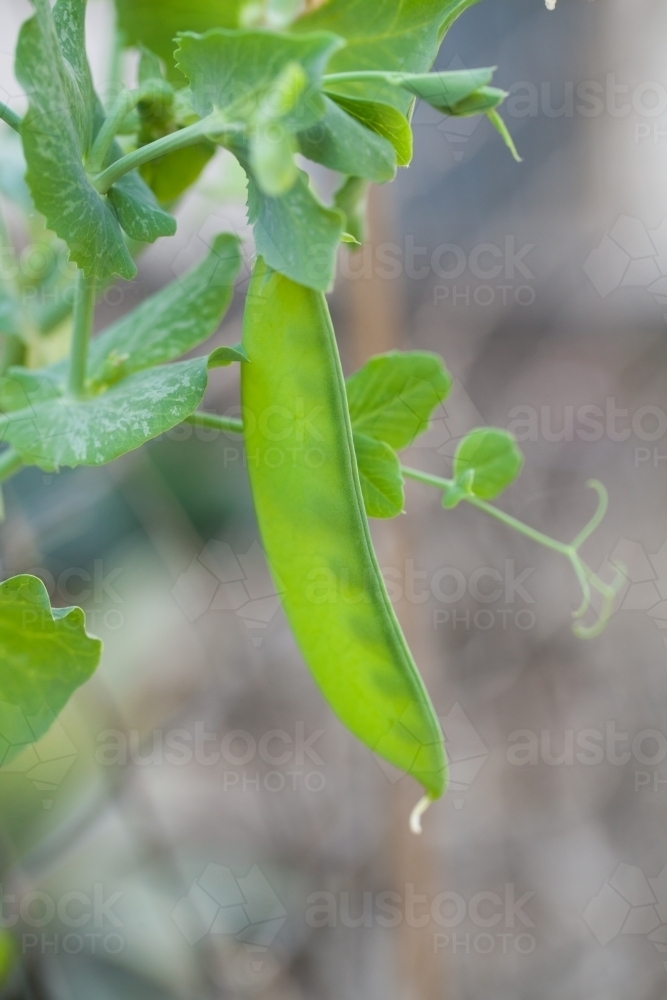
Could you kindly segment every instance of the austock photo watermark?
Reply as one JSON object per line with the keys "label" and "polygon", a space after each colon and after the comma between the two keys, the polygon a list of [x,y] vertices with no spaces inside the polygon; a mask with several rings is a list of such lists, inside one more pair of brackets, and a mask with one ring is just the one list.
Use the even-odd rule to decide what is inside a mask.
{"label": "austock photo watermark", "polygon": [[[431,624],[434,629],[448,628],[461,630],[517,627],[524,632],[537,626],[536,601],[527,588],[527,583],[535,569],[531,567],[518,568],[512,559],[503,559],[501,568],[484,566],[465,572],[455,566],[445,566],[429,571],[418,568],[414,560],[407,558],[400,567],[381,567],[390,602],[396,606],[405,601],[414,606],[430,607]],[[236,614],[251,632],[253,645],[261,646],[262,633],[275,617],[281,606],[282,597],[271,577],[260,542],[255,541],[246,553],[235,553],[229,543],[212,539],[176,581],[171,593],[189,621],[195,622],[208,612],[226,612]],[[307,572],[305,597],[314,607],[341,602],[354,606],[364,599],[364,581],[351,581],[343,568],[337,574],[325,566]],[[469,598],[485,607],[475,609],[456,607]]]}
{"label": "austock photo watermark", "polygon": [[[490,955],[494,953],[528,955],[536,950],[535,923],[528,907],[535,892],[521,891],[512,883],[507,883],[498,891],[478,891],[467,896],[450,890],[431,895],[416,891],[414,883],[406,883],[402,890],[366,891],[361,893],[316,891],[307,896],[301,918],[309,929],[338,928],[353,930],[378,928],[393,931],[403,926],[430,934],[433,953]],[[217,938],[245,946],[250,958],[260,958],[274,943],[288,917],[288,912],[266,874],[255,864],[243,876],[218,863],[209,863],[172,910],[172,918],[189,944],[194,946],[206,938]]]}
{"label": "austock photo watermark", "polygon": [[655,228],[648,228],[643,221],[635,217],[620,215],[610,228],[602,237],[598,247],[591,250],[583,265],[584,272],[599,295],[603,299],[623,289],[645,290],[651,295],[667,320],[667,234],[667,217]]}
{"label": "austock photo watermark", "polygon": [[48,714],[50,725],[47,734],[36,741],[34,736],[43,729],[37,724],[42,721],[41,713],[35,718],[27,718],[16,706],[0,701],[0,764],[3,780],[13,780],[19,774],[28,782],[41,799],[43,808],[48,810],[52,807],[55,795],[75,762],[79,751],[60,721],[47,709],[41,709]]}
{"label": "austock photo watermark", "polygon": [[443,243],[433,249],[416,245],[414,235],[406,235],[401,243],[368,241],[353,253],[341,255],[339,266],[341,276],[349,281],[359,281],[377,277],[384,281],[393,281],[406,278],[412,281],[436,280],[433,290],[433,300],[435,305],[447,302],[462,307],[520,306],[525,307],[532,305],[538,296],[534,286],[535,277],[526,260],[537,244],[519,242],[514,234],[507,234],[500,243],[482,242],[468,249],[453,243]]}
{"label": "austock photo watermark", "polygon": [[112,958],[123,953],[126,947],[123,921],[116,908],[123,898],[123,892],[109,890],[102,882],[93,883],[89,892],[74,890],[56,894],[37,889],[6,892],[0,884],[0,929],[11,930],[22,954],[55,955],[89,955]]}
{"label": "austock photo watermark", "polygon": [[320,753],[318,745],[326,731],[322,729],[312,729],[302,721],[295,722],[292,730],[270,729],[258,735],[237,727],[222,734],[209,731],[203,721],[197,721],[190,727],[157,728],[145,735],[133,730],[106,729],[98,734],[95,761],[101,767],[185,767],[193,765],[204,768],[217,768],[223,792],[256,792],[280,793],[290,791],[320,792],[326,787],[325,762]]}
{"label": "austock photo watermark", "polygon": [[255,863],[243,874],[213,861],[208,864],[193,882],[188,891],[176,904],[170,916],[189,946],[194,948],[206,941],[224,949],[226,972],[233,985],[256,988],[265,986],[274,978],[280,966],[274,955],[274,944],[288,917],[288,912],[266,874]]}
{"label": "austock photo watermark", "polygon": [[311,894],[307,899],[306,922],[311,928],[380,928],[389,930],[405,926],[430,934],[433,952],[482,956],[496,954],[530,955],[536,950],[535,922],[530,915],[528,905],[535,892],[521,891],[512,883],[506,883],[500,891],[477,891],[469,896],[453,891],[444,891],[432,895],[416,891],[414,884],[406,883],[403,890],[365,891],[361,893],[320,891]]}
{"label": "austock photo watermark", "polygon": [[[40,566],[27,567],[23,572],[37,577],[42,581],[52,604],[66,607],[82,603],[85,607],[87,624],[90,630],[103,629],[116,632],[125,625],[124,599],[117,589],[119,579],[124,571],[119,567],[109,568],[102,559],[95,559],[91,568],[77,567],[66,567],[58,571]],[[24,613],[24,625],[34,627],[45,612],[37,606],[33,609],[27,609]],[[0,566],[0,581],[9,579],[13,574]]]}
{"label": "austock photo watermark", "polygon": [[610,720],[602,725],[567,729],[558,732],[548,729],[518,729],[508,735],[506,756],[509,764],[516,767],[546,765],[550,767],[603,766],[632,769],[634,791],[638,792],[645,789],[663,793],[667,787],[667,772],[659,768],[667,759],[667,735],[654,728],[646,728],[633,733],[621,729],[617,720]]}
{"label": "austock photo watermark", "polygon": [[611,946],[621,936],[630,935],[648,940],[663,958],[663,966],[667,971],[667,864],[654,877],[648,876],[638,866],[620,862],[597,894],[588,903],[583,914],[584,921],[602,947]]}
{"label": "austock photo watermark", "polygon": [[[575,119],[593,120],[605,117],[624,126],[628,130],[631,141],[636,144],[649,142],[657,146],[667,141],[667,83],[660,80],[629,81],[621,79],[614,70],[601,74],[596,78],[552,81],[548,80],[501,82],[508,95],[502,106],[504,118],[514,122],[541,117],[549,119]],[[452,149],[454,161],[462,161],[466,145],[480,125],[480,118],[440,117],[424,104],[417,108],[414,122],[416,129],[427,127],[432,128],[443,134]],[[452,71],[463,71],[468,68],[457,55],[445,69]]]}

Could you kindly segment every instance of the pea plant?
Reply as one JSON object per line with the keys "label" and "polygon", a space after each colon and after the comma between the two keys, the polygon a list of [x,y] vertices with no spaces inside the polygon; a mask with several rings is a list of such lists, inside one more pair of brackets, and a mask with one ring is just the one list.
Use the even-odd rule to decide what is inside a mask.
{"label": "pea plant", "polygon": [[[503,429],[476,428],[459,443],[449,479],[402,465],[399,454],[427,429],[433,412],[450,391],[451,379],[439,355],[416,350],[375,356],[345,382],[325,296],[332,287],[341,242],[352,251],[364,240],[364,207],[369,184],[389,182],[412,159],[411,113],[417,98],[448,116],[486,115],[515,157],[517,152],[497,109],[507,94],[491,85],[493,70],[429,71],[450,25],[477,0],[332,0],[306,5],[288,0],[205,0],[189,5],[173,0],[118,0],[118,38],[140,52],[134,88],[118,84],[105,107],[95,92],[85,50],[85,0],[33,0],[35,12],[22,26],[16,52],[16,75],[29,100],[24,118],[1,104],[4,122],[0,182],[29,227],[77,266],[75,276],[53,265],[26,275],[17,267],[0,287],[0,330],[4,336],[0,405],[0,477],[5,480],[31,465],[53,474],[64,467],[105,465],[183,422],[244,434],[250,481],[264,547],[298,645],[324,696],[343,723],[370,749],[419,781],[426,792],[411,818],[417,832],[423,808],[446,789],[446,762],[440,725],[391,606],[371,542],[367,518],[393,518],[404,510],[406,477],[437,489],[445,511],[465,502],[568,559],[583,595],[574,626],[579,637],[597,636],[612,613],[618,581],[605,582],[582,560],[580,549],[605,513],[607,498],[602,484],[590,482],[599,502],[593,518],[570,543],[554,540],[490,504],[518,477],[523,460],[514,438]],[[242,343],[178,361],[218,330],[242,262],[235,235],[219,233],[198,265],[91,339],[96,298],[112,280],[132,281],[141,246],[176,233],[175,206],[220,146],[234,156],[247,176],[247,209],[257,252],[246,298]],[[12,744],[4,763],[28,740],[43,735],[76,689],[92,675],[101,659],[101,641],[88,635],[81,608],[54,608],[38,578],[21,574],[0,584],[0,731]],[[243,418],[233,419],[200,409],[211,370],[238,364]],[[320,164],[340,176],[331,203],[324,203],[299,164]],[[14,251],[6,229],[1,231],[5,258]],[[596,619],[582,623],[595,597]],[[271,458],[277,447],[289,460]]]}

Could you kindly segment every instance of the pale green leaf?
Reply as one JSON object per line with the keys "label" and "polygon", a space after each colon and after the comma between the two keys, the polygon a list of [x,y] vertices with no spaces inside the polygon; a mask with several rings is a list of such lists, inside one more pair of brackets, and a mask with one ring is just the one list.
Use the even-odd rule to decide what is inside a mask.
{"label": "pale green leaf", "polygon": [[140,45],[141,52],[137,74],[140,85],[155,81],[162,81],[164,77],[161,64],[157,55],[144,45]]}
{"label": "pale green leaf", "polygon": [[[80,58],[75,68],[64,56],[47,0],[37,0],[37,14],[22,26],[17,49],[16,74],[29,96],[30,104],[21,129],[24,151],[28,165],[27,180],[35,206],[46,218],[48,224],[68,245],[72,259],[89,275],[95,273],[102,278],[115,274],[128,279],[136,275],[136,267],[127,249],[116,214],[106,198],[99,195],[89,181],[82,163],[92,141],[93,113],[87,79]],[[82,3],[77,0],[59,0],[60,21],[67,20],[64,46],[68,52],[75,49],[71,34],[72,24],[80,26]],[[69,21],[64,16],[65,10],[73,14]]]}
{"label": "pale green leaf", "polygon": [[351,420],[355,433],[361,433],[385,442],[397,451],[407,447],[416,437],[427,429],[432,412],[447,395],[451,386],[451,378],[439,356],[428,352],[413,351],[409,352],[392,352],[372,358],[347,380],[347,393]]}
{"label": "pale green leaf", "polygon": [[361,433],[353,433],[353,440],[366,516],[383,519],[392,518],[404,511],[404,491],[399,459],[394,450],[384,442]]}
{"label": "pale green leaf", "polygon": [[472,480],[467,488],[476,496],[485,500],[493,499],[516,479],[522,468],[523,456],[513,436],[505,430],[493,428],[479,428],[470,432],[460,443],[455,454],[453,468],[454,477],[457,482],[472,472]]}
{"label": "pale green leaf", "polygon": [[254,181],[244,152],[238,145],[234,150],[248,175],[248,220],[253,225],[257,250],[272,268],[298,283],[317,290],[329,290],[333,283],[337,251],[345,221],[342,212],[324,207],[310,188],[306,174],[300,171],[295,185],[282,197],[272,198],[263,194]]}
{"label": "pale green leaf", "polygon": [[250,164],[257,184],[264,195],[275,198],[286,194],[294,185],[298,178],[298,169],[294,160],[296,149],[296,142],[293,134],[280,122],[265,123],[257,129],[250,138],[249,155]]}
{"label": "pale green leaf", "polygon": [[482,68],[472,70],[448,71],[406,75],[401,77],[401,86],[417,97],[446,114],[453,114],[453,108],[476,91],[487,86],[493,77],[494,68]]}
{"label": "pale green leaf", "polygon": [[209,161],[215,153],[217,148],[212,142],[204,141],[167,154],[150,161],[140,168],[140,173],[161,204],[169,204],[173,202],[196,181]]}
{"label": "pale green leaf", "polygon": [[88,680],[99,664],[102,643],[86,634],[84,612],[79,608],[52,609],[44,584],[36,577],[24,575],[8,579],[0,585],[0,659],[2,666],[0,673],[0,764],[8,764],[21,750],[44,735],[76,689]]}
{"label": "pale green leaf", "polygon": [[91,342],[88,370],[92,382],[111,382],[137,371],[177,359],[209,338],[216,330],[231,300],[235,280],[241,264],[238,238],[230,234],[224,233],[216,235],[208,254],[198,265],[145,300],[136,308],[108,328]]}
{"label": "pale green leaf", "polygon": [[[302,32],[318,30],[330,31],[347,39],[348,45],[334,54],[327,67],[328,73],[364,70],[389,70],[413,73],[423,73],[432,66],[444,33],[454,20],[478,0],[376,0],[361,4],[356,0],[330,0],[294,23],[291,30]],[[405,114],[414,100],[411,96],[385,84],[364,82],[364,84],[345,84],[345,92],[363,98],[392,104]]]}
{"label": "pale green leaf", "polygon": [[[113,384],[135,372],[176,359],[208,339],[216,330],[230,302],[235,278],[241,263],[238,238],[224,232],[216,237],[208,254],[201,263],[181,277],[163,288],[92,340],[88,360],[88,382],[98,387]],[[39,401],[62,395],[66,392],[68,364],[66,360],[47,369],[35,371],[17,367],[11,368],[5,378],[0,379],[0,408],[6,413],[25,408]]]}
{"label": "pale green leaf", "polygon": [[352,174],[379,183],[389,181],[395,176],[397,160],[395,149],[387,139],[365,127],[325,94],[325,112],[322,118],[308,129],[298,134],[300,152],[308,158],[342,174]]}
{"label": "pale green leaf", "polygon": [[487,111],[487,117],[496,130],[497,130],[516,162],[523,162],[518,152],[513,139],[505,123],[501,117],[494,109]]}
{"label": "pale green leaf", "polygon": [[276,81],[293,64],[300,66],[306,78],[290,110],[280,117],[283,125],[294,132],[307,127],[323,115],[324,105],[320,89],[322,72],[331,54],[343,43],[330,33],[320,33],[304,36],[253,30],[234,31],[222,29],[214,29],[201,36],[186,33],[179,36],[177,63],[190,82],[194,108],[202,118],[216,110],[221,110],[232,120],[254,124],[267,120],[267,103],[270,109]]}
{"label": "pale green leaf", "polygon": [[413,139],[411,127],[405,115],[389,104],[367,100],[337,93],[334,88],[327,88],[327,92],[332,99],[350,115],[367,128],[388,140],[396,151],[397,165],[402,166],[408,165],[412,159],[413,147]]}
{"label": "pale green leaf", "polygon": [[27,464],[35,464],[48,471],[64,466],[103,465],[136,448],[181,422],[200,405],[207,385],[207,358],[205,357],[136,372],[95,396],[79,401],[67,396],[60,396],[33,403],[29,407],[6,414],[0,425],[0,437],[15,447]]}
{"label": "pale green leaf", "polygon": [[115,210],[119,221],[123,229],[131,239],[141,242],[152,243],[159,237],[174,236],[177,226],[176,221],[171,214],[164,211],[159,205],[154,194],[136,170],[132,171],[120,178],[108,192],[108,198]]}
{"label": "pale green leaf", "polygon": [[183,81],[182,75],[176,68],[174,60],[177,33],[188,31],[202,33],[216,27],[231,28],[240,28],[240,14],[247,0],[116,0],[118,15],[118,24],[128,45],[143,44],[158,55],[165,62],[169,77]]}
{"label": "pale green leaf", "polygon": [[507,96],[507,92],[494,87],[482,87],[454,105],[439,108],[446,114],[461,117],[468,117],[490,112],[503,102]]}

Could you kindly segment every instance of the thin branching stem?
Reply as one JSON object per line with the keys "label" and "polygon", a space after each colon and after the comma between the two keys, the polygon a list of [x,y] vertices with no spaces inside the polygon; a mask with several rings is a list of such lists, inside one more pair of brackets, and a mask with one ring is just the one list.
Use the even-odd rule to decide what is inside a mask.
{"label": "thin branching stem", "polygon": [[[462,499],[509,527],[541,545],[564,556],[570,562],[582,591],[582,602],[579,608],[573,612],[573,618],[580,619],[590,609],[594,592],[600,596],[601,602],[596,621],[590,627],[578,622],[572,628],[579,638],[593,638],[600,634],[613,614],[616,598],[625,578],[622,567],[617,567],[616,577],[609,583],[602,580],[582,559],[578,550],[600,524],[607,510],[608,498],[606,488],[596,480],[590,480],[586,485],[596,490],[598,497],[598,505],[594,515],[571,543],[564,543],[552,538],[524,523],[471,493],[460,495]],[[403,476],[442,490],[445,494],[455,486],[454,480],[448,479],[402,466]]]}

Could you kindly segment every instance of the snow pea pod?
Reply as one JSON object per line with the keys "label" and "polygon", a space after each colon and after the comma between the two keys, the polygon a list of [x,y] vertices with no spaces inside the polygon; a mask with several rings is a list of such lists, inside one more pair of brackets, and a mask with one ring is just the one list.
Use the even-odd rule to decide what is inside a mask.
{"label": "snow pea pod", "polygon": [[447,774],[441,728],[391,605],[372,546],[356,464],[345,387],[334,334],[324,295],[274,272],[259,258],[250,284],[244,319],[243,345],[251,362],[242,366],[242,398],[248,470],[265,550],[295,638],[322,693],[342,722],[375,753],[417,778],[432,799],[442,794]]}

